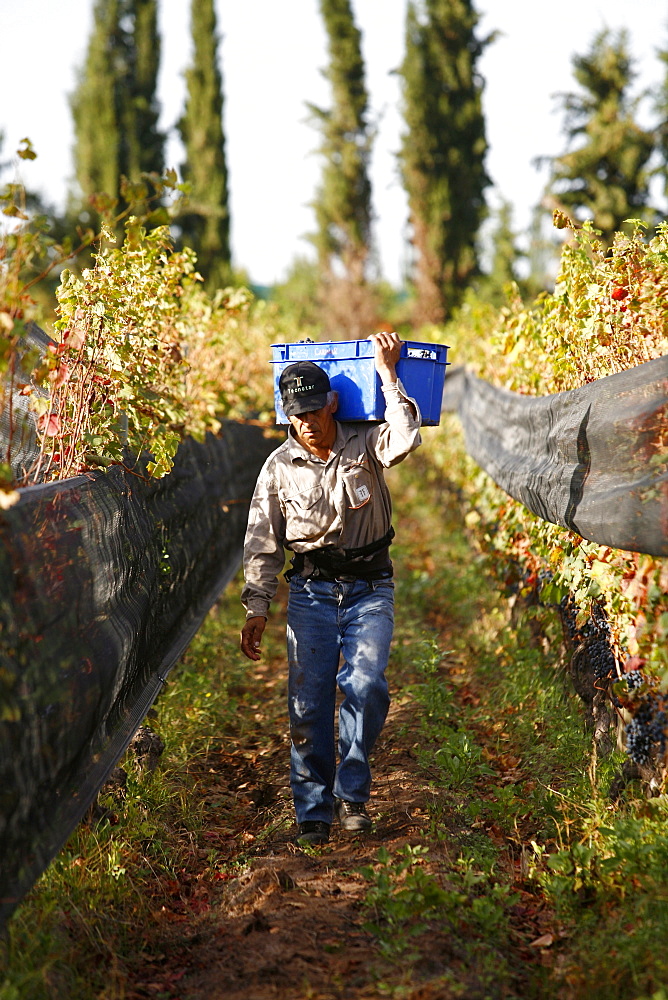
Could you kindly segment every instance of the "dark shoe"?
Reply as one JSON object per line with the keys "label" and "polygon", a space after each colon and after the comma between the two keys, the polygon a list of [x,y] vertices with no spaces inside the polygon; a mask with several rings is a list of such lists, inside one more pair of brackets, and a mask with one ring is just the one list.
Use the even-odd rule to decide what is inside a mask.
{"label": "dark shoe", "polygon": [[350,832],[365,832],[371,829],[372,825],[372,821],[368,814],[364,803],[357,803],[336,799],[335,802],[335,814],[344,830]]}
{"label": "dark shoe", "polygon": [[330,825],[322,821],[306,821],[299,824],[298,833],[296,840],[297,845],[318,845],[326,843],[329,839]]}

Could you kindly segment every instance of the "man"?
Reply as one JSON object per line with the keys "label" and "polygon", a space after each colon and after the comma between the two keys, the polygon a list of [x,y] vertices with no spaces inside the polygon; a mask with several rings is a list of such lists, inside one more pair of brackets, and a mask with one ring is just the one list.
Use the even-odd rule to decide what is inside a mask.
{"label": "man", "polygon": [[[390,702],[385,674],[393,628],[393,584],[389,545],[393,535],[390,497],[382,469],[397,464],[420,444],[420,414],[416,402],[407,397],[395,373],[402,346],[396,332],[373,335],[375,366],[381,381],[386,404],[385,423],[338,423],[335,418],[338,400],[324,371],[309,360],[286,366],[278,380],[282,403],[291,426],[286,440],[269,458],[260,473],[251,505],[244,552],[245,586],[241,597],[248,614],[241,635],[241,650],[252,660],[259,660],[261,639],[285,557],[284,547],[293,552],[286,630],[289,665],[288,691],[291,740],[291,780],[300,844],[325,844],[335,815],[346,832],[364,832],[373,825],[365,807],[370,795],[371,777],[368,756],[384,724]],[[339,764],[336,760],[334,718],[337,683],[344,697],[339,712]]]}

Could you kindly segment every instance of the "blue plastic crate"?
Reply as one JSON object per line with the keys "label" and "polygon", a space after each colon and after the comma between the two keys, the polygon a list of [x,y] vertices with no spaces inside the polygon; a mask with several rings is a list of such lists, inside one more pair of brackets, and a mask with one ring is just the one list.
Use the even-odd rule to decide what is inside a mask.
{"label": "blue plastic crate", "polygon": [[[274,394],[277,424],[290,423],[283,412],[278,386],[280,374],[287,365],[303,360],[313,361],[327,372],[332,388],[339,393],[339,406],[336,416],[341,421],[378,421],[384,418],[385,402],[380,380],[375,369],[373,343],[369,339],[363,340],[284,344],[272,345],[274,378]],[[448,349],[446,345],[403,341],[397,373],[408,395],[415,398],[420,408],[424,425],[438,425],[441,417],[441,407]]]}

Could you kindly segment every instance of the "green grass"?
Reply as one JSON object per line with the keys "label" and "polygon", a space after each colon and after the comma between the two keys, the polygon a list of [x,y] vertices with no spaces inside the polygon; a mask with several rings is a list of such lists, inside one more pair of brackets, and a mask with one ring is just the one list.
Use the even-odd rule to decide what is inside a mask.
{"label": "green grass", "polygon": [[[148,720],[167,744],[159,767],[154,773],[139,773],[130,754],[122,763],[129,775],[124,797],[102,796],[99,804],[109,811],[102,823],[81,824],[11,919],[9,936],[1,954],[3,978],[0,988],[0,1000],[51,1000],[63,997],[73,1000],[122,998],[128,969],[153,953],[157,944],[151,935],[144,936],[141,928],[155,924],[156,913],[173,900],[174,886],[187,872],[207,876],[226,867],[207,839],[212,819],[219,820],[221,803],[202,791],[202,772],[210,755],[235,750],[262,731],[257,687],[249,683],[248,668],[238,650],[238,635],[243,612],[238,599],[240,584],[238,579],[212,611],[156,703],[157,716]],[[269,663],[282,645],[279,636],[268,629],[264,643]],[[241,865],[242,851],[237,848],[235,866]],[[234,802],[223,803],[228,813],[236,807]]]}
{"label": "green grass", "polygon": [[[658,1000],[668,980],[665,940],[668,933],[668,806],[663,798],[647,802],[633,787],[614,805],[607,791],[622,758],[596,759],[578,698],[570,691],[556,617],[547,609],[529,609],[510,620],[510,609],[468,533],[456,483],[461,465],[456,442],[438,432],[425,432],[426,446],[391,474],[396,513],[397,622],[390,675],[413,704],[405,736],[430,802],[428,833],[420,845],[379,855],[366,867],[367,901],[363,918],[377,943],[369,961],[377,973],[377,996],[408,996],[420,977],[445,996],[591,1000]],[[245,868],[247,814],[210,772],[251,763],[259,750],[284,756],[285,693],[271,666],[284,656],[282,614],[277,614],[264,635],[265,661],[259,672],[237,650],[241,614],[238,579],[207,619],[158,701],[156,726],[167,745],[159,770],[141,775],[129,760],[127,796],[104,798],[108,816],[100,825],[81,825],[12,919],[10,942],[4,949],[0,1000],[121,1000],[132,972],[164,951],[170,914],[184,904],[178,892],[186,881],[193,893]],[[289,804],[279,805],[253,832],[260,841],[270,827],[287,822]],[[448,957],[447,968],[435,968],[432,959],[439,947]],[[223,822],[228,826],[224,852],[214,833]],[[550,935],[547,947],[531,943]]]}
{"label": "green grass", "polygon": [[[660,994],[668,979],[668,962],[664,944],[668,928],[667,799],[644,800],[632,786],[615,805],[607,792],[625,756],[615,751],[605,760],[596,755],[580,701],[571,689],[560,644],[560,624],[552,610],[528,608],[511,623],[507,602],[491,583],[487,564],[468,555],[464,568],[457,561],[467,548],[461,510],[455,502],[433,509],[430,494],[453,497],[453,490],[441,487],[442,471],[424,464],[414,471],[407,465],[401,470],[404,507],[432,541],[431,555],[437,572],[409,573],[398,600],[413,608],[413,621],[426,612],[437,627],[426,634],[420,681],[411,690],[421,707],[419,763],[434,787],[432,836],[460,839],[460,860],[479,873],[494,871],[503,894],[520,889],[526,907],[548,914],[554,944],[544,957],[549,973],[537,963],[524,969],[523,996],[635,1000]],[[441,443],[441,467],[458,468],[457,456],[442,461],[455,446]],[[486,896],[494,881],[482,884]]]}

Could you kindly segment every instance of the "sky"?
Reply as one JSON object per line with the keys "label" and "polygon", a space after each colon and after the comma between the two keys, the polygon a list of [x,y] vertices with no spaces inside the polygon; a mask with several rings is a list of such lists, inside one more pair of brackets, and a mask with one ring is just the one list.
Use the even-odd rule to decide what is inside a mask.
{"label": "sky", "polygon": [[[315,228],[311,203],[320,180],[321,162],[315,153],[319,135],[309,122],[305,101],[327,107],[331,97],[321,70],[327,65],[326,39],[316,0],[216,0],[225,101],[224,118],[230,186],[231,234],[234,265],[246,269],[255,285],[282,281],[295,257],[312,255],[304,236]],[[597,31],[627,27],[638,73],[637,88],[657,88],[663,76],[656,49],[668,46],[668,6],[661,0],[567,0],[548,5],[534,0],[478,0],[479,36],[499,33],[478,64],[485,83],[484,108],[489,146],[487,169],[495,185],[486,193],[491,206],[508,199],[513,208],[513,224],[518,233],[526,232],[533,207],[540,199],[547,175],[535,167],[535,157],[564,152],[563,119],[553,95],[574,89],[572,56],[586,53]],[[5,135],[2,159],[14,162],[2,180],[19,179],[62,208],[71,181],[73,136],[69,100],[86,53],[94,0],[0,0],[3,80],[0,126]],[[378,130],[371,167],[377,251],[384,278],[399,285],[406,263],[406,200],[399,178],[396,158],[402,130],[398,68],[402,59],[406,0],[351,0],[361,32],[371,111]],[[167,165],[178,169],[183,157],[174,127],[185,102],[184,72],[190,59],[189,0],[161,0],[162,53],[158,95],[162,108],[161,128],[172,132],[167,147]],[[24,135],[30,138],[39,157],[34,162],[20,161],[12,155]]]}

